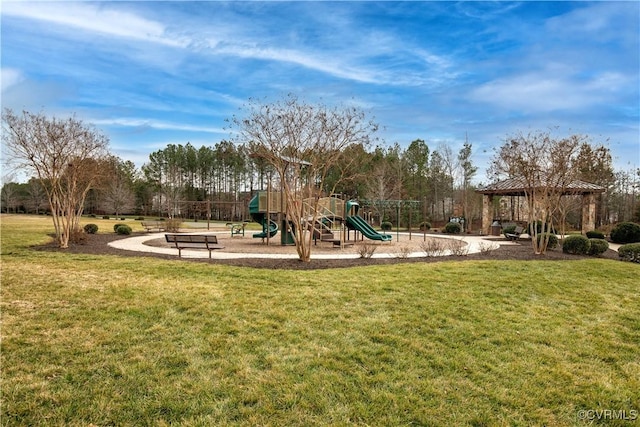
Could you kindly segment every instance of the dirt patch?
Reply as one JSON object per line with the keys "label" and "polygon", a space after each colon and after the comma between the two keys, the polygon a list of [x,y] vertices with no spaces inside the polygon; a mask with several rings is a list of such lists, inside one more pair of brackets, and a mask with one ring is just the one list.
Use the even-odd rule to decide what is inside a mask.
{"label": "dirt patch", "polygon": [[[358,253],[360,244],[376,245],[376,253],[387,252],[395,255],[391,258],[313,259],[307,263],[294,259],[262,259],[248,258],[225,260],[193,259],[180,259],[184,262],[198,262],[256,268],[308,270],[376,265],[388,265],[402,263],[415,263],[478,260],[491,260],[518,261],[541,260],[571,261],[590,257],[565,254],[559,248],[547,251],[546,255],[537,255],[533,253],[530,241],[521,241],[515,244],[506,245],[492,251],[461,256],[452,255],[448,256],[412,258],[403,258],[404,251],[419,252],[423,239],[423,234],[414,234],[410,239],[405,235],[400,235],[400,242],[388,242],[373,242],[368,240],[343,249],[333,247],[331,243],[320,243],[311,250],[313,254],[342,252],[343,253]],[[104,255],[115,255],[133,257],[151,257],[165,259],[178,259],[177,255],[168,255],[149,252],[137,252],[113,248],[107,243],[129,237],[113,234],[97,234],[95,235],[86,235],[82,242],[70,244],[69,249],[60,249],[52,244],[34,247],[37,250]],[[242,237],[232,237],[218,234],[219,242],[225,246],[225,252],[250,253],[288,253],[295,254],[295,248],[291,246],[281,246],[276,238],[269,247],[258,239],[253,239],[250,235]],[[600,258],[619,259],[616,251],[608,250]],[[146,244],[162,246],[166,245],[163,239],[155,239]],[[438,237],[427,235],[427,238]],[[140,235],[145,233],[133,234]]]}

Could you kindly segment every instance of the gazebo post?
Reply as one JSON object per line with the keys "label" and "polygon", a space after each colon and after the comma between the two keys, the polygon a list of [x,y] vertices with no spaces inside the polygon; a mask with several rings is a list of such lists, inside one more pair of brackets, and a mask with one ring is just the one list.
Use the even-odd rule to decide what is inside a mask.
{"label": "gazebo post", "polygon": [[582,210],[581,233],[586,235],[586,232],[591,231],[595,229],[595,218],[596,208],[595,197],[594,193],[583,193],[582,202]]}
{"label": "gazebo post", "polygon": [[488,235],[490,234],[490,229],[493,219],[493,214],[492,210],[493,206],[493,195],[489,194],[483,194],[482,221],[482,232]]}

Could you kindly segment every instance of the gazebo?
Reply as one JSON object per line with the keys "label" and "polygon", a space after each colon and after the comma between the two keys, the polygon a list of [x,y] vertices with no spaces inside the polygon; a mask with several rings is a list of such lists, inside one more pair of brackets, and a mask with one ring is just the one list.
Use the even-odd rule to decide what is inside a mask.
{"label": "gazebo", "polygon": [[[489,234],[491,225],[493,221],[492,209],[494,197],[499,196],[511,196],[524,197],[529,189],[526,184],[525,180],[521,178],[512,178],[491,184],[484,188],[475,190],[483,195],[482,226],[483,232]],[[578,180],[577,179],[564,188],[562,195],[582,195],[582,212],[581,231],[583,234],[595,228],[595,215],[596,211],[595,194],[604,192],[605,188],[598,185]]]}

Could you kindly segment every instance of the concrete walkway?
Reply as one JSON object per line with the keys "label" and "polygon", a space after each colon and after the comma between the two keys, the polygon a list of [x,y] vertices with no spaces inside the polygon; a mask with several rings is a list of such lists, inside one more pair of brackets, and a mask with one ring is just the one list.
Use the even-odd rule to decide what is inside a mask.
{"label": "concrete walkway", "polygon": [[[153,233],[122,239],[109,243],[109,246],[119,249],[132,251],[163,254],[168,255],[177,255],[178,251],[174,248],[150,246],[143,242],[164,238],[164,232],[161,233]],[[438,235],[437,238],[458,240],[467,244],[467,253],[471,254],[497,248],[504,245],[518,245],[518,243],[505,241],[499,237],[487,236],[466,236]],[[246,258],[269,259],[298,259],[297,253],[287,254],[261,253],[235,253],[216,250],[211,253],[211,259],[237,259]],[[312,254],[311,259],[355,259],[361,256],[356,253],[345,253],[317,254]],[[209,258],[209,251],[182,249],[182,258]],[[374,253],[371,258],[398,258],[399,256],[397,252],[388,252]],[[425,253],[421,251],[408,254],[408,258],[424,257]],[[449,252],[445,252],[442,256],[452,254]],[[229,232],[219,232],[225,234]]]}

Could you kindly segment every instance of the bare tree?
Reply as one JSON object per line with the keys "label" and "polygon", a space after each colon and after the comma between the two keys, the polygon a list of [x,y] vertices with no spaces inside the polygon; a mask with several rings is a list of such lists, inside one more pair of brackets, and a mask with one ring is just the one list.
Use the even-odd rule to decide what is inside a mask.
{"label": "bare tree", "polygon": [[18,207],[20,203],[19,184],[13,182],[9,179],[2,185],[0,201],[2,207],[1,211],[8,213],[12,211],[17,214]]}
{"label": "bare tree", "polygon": [[[560,139],[554,139],[549,132],[535,132],[525,135],[520,133],[508,138],[495,154],[490,170],[497,176],[505,175],[511,178],[517,178],[521,180],[526,199],[533,249],[536,254],[544,254],[548,245],[548,234],[553,228],[553,216],[561,205],[560,200],[576,177],[576,171],[573,165],[580,145],[586,138],[582,136],[574,135]],[[543,236],[538,239],[538,232],[537,222],[542,225],[540,232]]]}
{"label": "bare tree", "polygon": [[27,184],[28,186],[29,207],[37,214],[39,214],[42,207],[46,205],[47,201],[47,197],[46,192],[43,186],[38,179],[34,178],[30,178]]}
{"label": "bare tree", "polygon": [[107,155],[108,139],[103,135],[74,117],[63,119],[49,118],[42,114],[33,114],[25,111],[19,116],[6,108],[2,113],[3,125],[2,139],[12,158],[19,162],[20,166],[35,173],[46,192],[51,209],[57,242],[61,248],[67,248],[71,234],[79,229],[79,219],[82,214],[86,195],[100,175],[99,161]]}
{"label": "bare tree", "polygon": [[[246,107],[246,118],[235,117],[230,121],[238,129],[241,141],[246,143],[253,156],[264,158],[274,169],[278,176],[286,202],[286,219],[290,223],[299,259],[305,262],[310,261],[313,233],[305,231],[319,220],[318,200],[324,194],[332,194],[337,185],[354,172],[350,165],[358,159],[345,159],[346,148],[355,145],[369,146],[371,136],[377,129],[377,125],[368,119],[362,111],[349,107],[342,108],[308,104],[291,95],[271,104],[263,104],[252,99]],[[331,188],[327,188],[329,172],[331,175]]]}
{"label": "bare tree", "polygon": [[464,227],[466,228],[470,227],[472,218],[469,200],[470,193],[473,194],[471,191],[471,182],[477,171],[477,167],[474,166],[471,160],[472,146],[466,139],[462,149],[460,151],[458,157],[459,164],[461,175],[462,212],[466,222]]}
{"label": "bare tree", "polygon": [[108,159],[104,166],[109,172],[109,178],[104,181],[101,186],[102,188],[101,194],[104,206],[108,212],[113,212],[117,217],[123,213],[134,208],[135,204],[135,196],[133,190],[133,184],[136,172],[134,163],[130,161],[124,161],[117,157],[113,156]]}

